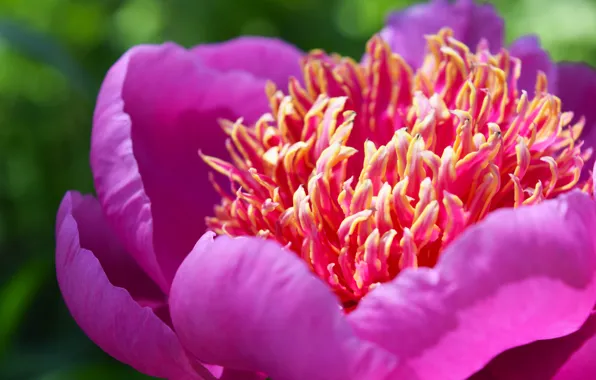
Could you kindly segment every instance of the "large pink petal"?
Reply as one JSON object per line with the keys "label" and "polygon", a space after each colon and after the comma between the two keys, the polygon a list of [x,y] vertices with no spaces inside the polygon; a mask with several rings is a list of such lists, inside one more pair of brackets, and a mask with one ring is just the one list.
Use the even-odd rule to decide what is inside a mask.
{"label": "large pink petal", "polygon": [[575,192],[536,206],[496,211],[481,223],[468,229],[446,249],[435,269],[406,270],[393,281],[377,288],[364,298],[356,310],[348,316],[359,336],[375,343],[400,357],[404,366],[414,372],[419,379],[463,379],[480,369],[494,357],[505,350],[541,339],[549,339],[564,336],[577,330],[587,318],[596,300],[596,254],[593,230],[596,220],[596,205],[586,194]]}
{"label": "large pink petal", "polygon": [[337,300],[325,284],[313,276],[306,266],[296,255],[281,248],[278,244],[257,238],[237,238],[219,237],[213,241],[213,234],[206,233],[180,267],[172,285],[170,304],[173,322],[183,345],[201,361],[221,365],[225,367],[267,373],[272,379],[289,380],[336,380],[385,379],[395,366],[395,359],[387,353],[356,338],[346,321]]}
{"label": "large pink petal", "polygon": [[258,78],[271,80],[281,89],[287,89],[289,75],[302,80],[300,60],[303,53],[293,46],[279,40],[271,38],[245,36],[221,43],[206,44],[200,45],[192,49],[200,58],[202,63],[210,67],[224,72],[235,71],[243,71],[248,72]]}
{"label": "large pink petal", "polygon": [[489,363],[487,367],[473,377],[473,380],[542,380],[546,379],[559,380],[583,380],[596,378],[596,328],[596,314],[592,314],[578,332],[561,338],[537,342],[509,350],[499,356]]}
{"label": "large pink petal", "polygon": [[562,107],[564,111],[574,111],[576,121],[581,117],[585,117],[586,123],[584,131],[581,136],[587,146],[595,150],[591,158],[584,164],[584,177],[593,168],[596,156],[596,107],[594,107],[594,99],[596,99],[596,69],[587,65],[575,63],[558,63],[558,72],[557,95],[562,99]]}
{"label": "large pink petal", "polygon": [[393,51],[403,56],[406,61],[415,67],[419,67],[422,61],[426,47],[425,35],[437,33],[442,27],[450,27],[454,32],[454,37],[474,49],[483,38],[488,41],[491,51],[497,51],[503,46],[503,21],[491,4],[475,4],[473,0],[458,0],[453,3],[447,0],[434,0],[427,3],[417,4],[400,11],[394,12],[388,17],[386,27],[380,32],[383,39],[388,42]]}
{"label": "large pink petal", "polygon": [[219,380],[266,380],[267,376],[266,375],[253,372],[240,371],[227,369],[224,370]]}
{"label": "large pink petal", "polygon": [[529,35],[520,38],[514,41],[509,48],[511,55],[520,59],[522,63],[522,69],[518,84],[518,89],[527,91],[530,97],[534,95],[537,76],[540,71],[546,74],[548,81],[548,88],[550,92],[556,91],[557,85],[557,66],[551,60],[548,52],[541,48],[539,40],[537,36]]}
{"label": "large pink petal", "polygon": [[[220,200],[207,181],[207,167],[200,159],[197,153],[200,148],[207,154],[226,157],[225,137],[216,120],[220,118],[235,119],[243,116],[248,123],[253,122],[269,108],[264,89],[266,80],[238,67],[237,70],[222,71],[204,64],[198,55],[173,44],[156,46],[141,46],[131,49],[112,67],[105,80],[98,99],[94,120],[91,159],[98,196],[110,221],[129,250],[141,265],[166,292],[179,264],[205,230],[204,218],[213,213],[213,206]],[[242,48],[233,59],[252,63],[257,52]],[[285,69],[273,60],[276,75],[279,79]],[[286,76],[295,74],[295,67],[286,67]],[[280,53],[288,62],[290,47]],[[299,60],[299,54],[295,51],[295,59]],[[248,71],[255,67],[247,64]],[[275,46],[282,45],[275,40]]]}
{"label": "large pink petal", "polygon": [[100,90],[94,116],[90,159],[98,197],[108,218],[127,249],[140,265],[160,286],[166,292],[168,288],[158,264],[154,253],[152,240],[153,226],[149,199],[145,193],[142,181],[139,174],[137,162],[134,156],[131,138],[131,119],[124,111],[124,101],[122,97],[122,87],[128,71],[128,66],[131,56],[141,51],[157,50],[157,47],[142,46],[131,49],[109,70]]}
{"label": "large pink petal", "polygon": [[[94,342],[113,357],[148,375],[175,380],[202,379],[192,368],[176,336],[169,326],[160,320],[149,307],[143,307],[130,295],[145,296],[156,291],[156,285],[146,290],[138,289],[141,285],[148,285],[148,280],[138,268],[123,260],[120,268],[112,266],[118,261],[118,257],[127,255],[111,232],[98,208],[97,202],[92,197],[84,197],[74,191],[65,195],[58,213],[56,231],[56,267],[58,282],[66,304],[77,323]],[[129,286],[131,293],[125,289],[119,286]],[[126,278],[125,273],[129,274],[130,278]]]}
{"label": "large pink petal", "polygon": [[[124,288],[128,291],[133,298],[139,302],[157,305],[164,304],[166,300],[164,295],[157,286],[142,270],[135,261],[123,248],[117,238],[106,225],[99,202],[92,196],[88,195],[84,196],[76,192],[70,192],[64,197],[70,201],[59,209],[57,220],[62,221],[70,214],[81,228],[78,229],[80,244],[84,247],[92,250],[109,280],[114,286]],[[96,225],[96,228],[89,228]]]}

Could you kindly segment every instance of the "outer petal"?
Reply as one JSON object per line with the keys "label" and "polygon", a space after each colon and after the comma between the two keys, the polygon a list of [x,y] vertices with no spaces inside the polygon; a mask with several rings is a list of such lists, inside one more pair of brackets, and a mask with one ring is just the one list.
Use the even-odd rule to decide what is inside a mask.
{"label": "outer petal", "polygon": [[[596,107],[594,107],[594,99],[596,99],[596,69],[592,67],[582,64],[570,63],[558,63],[558,78],[557,95],[562,99],[562,106],[564,111],[573,111],[578,121],[581,116],[585,117],[586,122],[584,131],[581,136],[587,146],[596,150]],[[584,166],[584,176],[592,169],[595,162],[596,151]]]}
{"label": "outer petal", "polygon": [[357,309],[348,316],[360,336],[378,344],[401,358],[405,366],[414,372],[419,379],[465,379],[481,368],[496,355],[508,349],[541,339],[561,337],[577,330],[587,318],[596,300],[596,255],[593,228],[596,222],[596,205],[588,196],[577,191],[537,206],[496,211],[484,221],[470,228],[448,247],[434,269],[421,269],[402,272],[393,282],[380,286],[363,299]]}
{"label": "outer petal", "polygon": [[521,90],[526,90],[531,97],[534,93],[538,71],[544,72],[548,79],[548,88],[550,92],[556,91],[557,77],[557,66],[552,62],[548,53],[541,48],[539,40],[537,36],[529,35],[520,38],[513,42],[509,49],[511,55],[519,58],[522,62],[522,67],[521,76],[518,83]]}
{"label": "outer petal", "polygon": [[213,241],[213,234],[207,233],[197,244],[193,251],[185,260],[177,273],[172,286],[170,305],[174,325],[184,346],[201,361],[236,369],[264,372],[274,379],[297,380],[384,379],[395,366],[395,359],[382,350],[360,341],[354,336],[341,311],[337,300],[325,285],[313,276],[301,260],[275,243],[256,238],[237,238],[219,237]]}
{"label": "outer petal", "polygon": [[192,49],[201,59],[203,64],[219,71],[243,71],[248,72],[258,78],[271,80],[280,88],[287,88],[289,75],[302,80],[300,61],[303,53],[295,47],[277,39],[258,37],[241,37],[224,43],[217,43],[200,45]]}
{"label": "outer petal", "polygon": [[[56,266],[58,282],[65,301],[71,313],[78,324],[97,345],[115,358],[130,365],[141,372],[156,377],[179,380],[201,379],[190,367],[188,360],[171,328],[159,319],[150,308],[139,305],[127,290],[116,286],[133,280],[124,278],[119,271],[130,270],[131,276],[136,276],[140,270],[132,266],[117,269],[110,266],[111,262],[101,259],[126,254],[109,230],[93,199],[71,191],[66,194],[61,204],[58,216],[56,232]],[[138,276],[141,282],[146,280]]]}
{"label": "outer petal", "polygon": [[157,286],[142,270],[132,258],[122,247],[120,243],[105,223],[101,208],[97,200],[90,195],[84,196],[76,192],[69,192],[65,197],[63,205],[60,207],[57,217],[58,222],[64,220],[70,213],[79,226],[84,226],[78,230],[81,245],[85,247],[93,247],[94,256],[96,257],[109,280],[114,286],[126,289],[137,302],[158,305],[162,304],[166,301],[164,295]]}
{"label": "outer petal", "polygon": [[[226,157],[225,137],[216,120],[220,118],[234,119],[243,116],[247,122],[253,122],[262,113],[268,111],[268,103],[264,92],[265,80],[240,69],[226,72],[203,65],[197,55],[173,44],[157,46],[141,46],[131,49],[112,67],[105,80],[98,99],[94,120],[91,160],[98,195],[108,218],[129,250],[148,274],[167,292],[177,266],[205,230],[204,217],[211,214],[219,198],[208,182],[207,167],[197,155],[199,148],[208,154]],[[256,51],[244,49],[235,56],[235,60],[247,62],[248,69],[253,69]],[[283,70],[280,65],[276,70],[276,75],[281,78]],[[286,75],[294,74],[294,68],[287,68]],[[281,56],[288,60],[286,52],[281,52]]]}
{"label": "outer petal", "polygon": [[544,341],[537,342],[507,351],[493,360],[487,367],[473,377],[473,380],[541,380],[545,379],[560,380],[582,380],[596,378],[596,318],[596,314],[592,314],[579,331],[565,337]]}
{"label": "outer petal", "polygon": [[381,35],[389,44],[393,51],[402,55],[407,62],[414,67],[419,67],[422,61],[426,47],[425,35],[434,34],[444,27],[449,27],[453,29],[455,38],[473,48],[483,39],[487,40],[492,51],[497,51],[503,46],[503,21],[491,4],[475,4],[473,0],[458,0],[453,3],[447,0],[435,0],[427,3],[414,5],[404,10],[392,13],[387,20],[387,26],[381,31]]}
{"label": "outer petal", "polygon": [[251,372],[231,370],[227,369],[223,371],[222,375],[218,380],[267,380],[267,375]]}

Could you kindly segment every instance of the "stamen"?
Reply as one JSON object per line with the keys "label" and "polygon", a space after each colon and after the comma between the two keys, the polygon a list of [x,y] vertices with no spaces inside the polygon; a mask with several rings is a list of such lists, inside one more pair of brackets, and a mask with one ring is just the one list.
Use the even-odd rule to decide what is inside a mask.
{"label": "stamen", "polygon": [[520,61],[504,50],[496,55],[491,54],[485,41],[480,43],[476,53],[454,38],[451,30],[445,29],[428,38],[428,53],[422,66],[415,72],[377,36],[367,44],[368,59],[362,64],[337,56],[330,57],[319,51],[313,52],[302,63],[304,75],[303,81],[291,78],[286,96],[272,84],[266,85],[272,113],[264,115],[251,127],[241,121],[222,121],[222,128],[229,137],[226,146],[230,154],[230,162],[200,153],[201,157],[215,172],[225,175],[231,181],[231,192],[226,192],[211,178],[213,184],[222,197],[213,217],[207,218],[207,225],[218,234],[246,235],[275,240],[301,257],[316,275],[326,281],[349,311],[372,288],[395,277],[401,270],[435,265],[442,251],[467,228],[498,208],[532,205],[575,188],[591,193],[594,186],[591,178],[580,184],[581,168],[591,153],[578,139],[584,126],[583,120],[570,126],[573,114],[561,112],[561,100],[547,92],[546,75],[539,73],[534,97],[516,88],[522,67]]}

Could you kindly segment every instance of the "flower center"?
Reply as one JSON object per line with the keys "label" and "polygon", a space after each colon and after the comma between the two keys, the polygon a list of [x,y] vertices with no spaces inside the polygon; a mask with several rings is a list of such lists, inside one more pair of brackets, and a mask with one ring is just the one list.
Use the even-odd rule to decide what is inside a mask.
{"label": "flower center", "polygon": [[415,72],[377,36],[367,44],[367,57],[361,65],[349,59],[313,52],[303,61],[304,85],[294,78],[289,81],[289,95],[285,96],[271,84],[267,87],[272,113],[264,115],[252,126],[243,126],[242,121],[221,123],[228,136],[227,146],[232,162],[201,155],[213,170],[228,176],[232,192],[225,192],[212,180],[223,199],[212,217],[207,219],[208,226],[218,234],[257,236],[277,241],[300,256],[320,278],[328,282],[348,311],[374,286],[392,279],[404,268],[434,265],[443,249],[465,229],[498,208],[531,205],[578,187],[588,190],[592,182],[579,183],[583,162],[590,154],[577,139],[583,127],[583,121],[570,125],[573,115],[561,112],[560,99],[546,92],[546,76],[538,74],[535,95],[531,98],[517,88],[521,62],[504,51],[492,56],[484,42],[480,44],[475,55],[446,29],[428,38],[428,53],[423,65]]}

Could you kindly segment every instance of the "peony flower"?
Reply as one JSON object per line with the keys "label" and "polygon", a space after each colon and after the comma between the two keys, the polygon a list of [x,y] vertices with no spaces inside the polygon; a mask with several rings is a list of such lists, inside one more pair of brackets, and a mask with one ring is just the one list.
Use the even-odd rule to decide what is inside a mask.
{"label": "peony flower", "polygon": [[[469,44],[447,18],[426,38],[426,54],[420,60],[409,46],[399,56],[386,31],[370,40],[363,63],[317,51],[304,56],[295,48],[271,39],[247,38],[186,50],[173,44],[134,47],[111,68],[99,94],[93,127],[91,161],[98,199],[68,191],[58,211],[56,261],[59,285],[71,314],[87,335],[107,353],[147,375],[174,380],[209,379],[337,380],[354,379],[586,379],[596,374],[593,360],[596,289],[596,205],[593,200],[593,180],[584,164],[591,154],[591,144],[583,142],[594,116],[584,95],[596,90],[594,71],[569,65],[569,90],[560,81],[553,96],[548,73],[536,69],[533,89],[525,87],[527,59],[494,47],[487,21],[481,38]],[[471,26],[488,8],[468,6],[462,0],[458,21]],[[565,110],[586,111],[585,120]]]}

